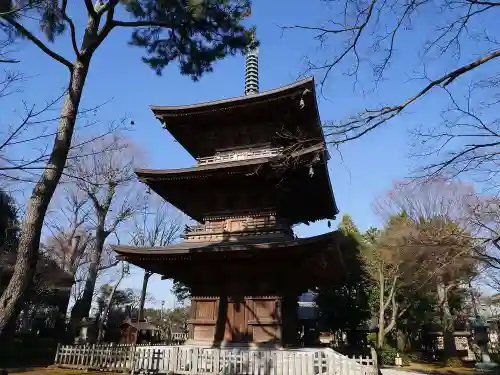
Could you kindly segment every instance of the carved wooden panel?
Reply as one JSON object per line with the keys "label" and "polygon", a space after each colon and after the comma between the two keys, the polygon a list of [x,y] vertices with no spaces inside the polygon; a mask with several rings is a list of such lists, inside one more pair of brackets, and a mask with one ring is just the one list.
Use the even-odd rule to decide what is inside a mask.
{"label": "carved wooden panel", "polygon": [[215,328],[214,326],[206,325],[202,325],[196,326],[195,324],[194,329],[194,340],[199,341],[208,341],[212,342],[214,338]]}
{"label": "carved wooden panel", "polygon": [[200,300],[196,301],[196,310],[195,317],[196,319],[211,320],[215,320],[216,318],[217,311],[216,305],[216,301],[214,300],[209,300],[205,301]]}

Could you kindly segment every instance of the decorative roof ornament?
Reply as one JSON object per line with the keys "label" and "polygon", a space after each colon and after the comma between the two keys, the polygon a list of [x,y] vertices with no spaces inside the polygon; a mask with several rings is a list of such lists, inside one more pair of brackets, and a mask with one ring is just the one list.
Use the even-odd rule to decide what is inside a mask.
{"label": "decorative roof ornament", "polygon": [[244,94],[247,95],[251,94],[255,94],[259,92],[259,87],[258,64],[258,56],[259,52],[258,47],[258,43],[255,38],[255,33],[253,33],[249,44],[247,48],[246,54],[245,73],[245,89]]}

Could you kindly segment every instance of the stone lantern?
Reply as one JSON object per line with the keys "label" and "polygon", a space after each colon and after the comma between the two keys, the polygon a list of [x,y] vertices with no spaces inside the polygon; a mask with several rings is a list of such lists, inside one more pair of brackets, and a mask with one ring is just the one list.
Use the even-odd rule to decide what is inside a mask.
{"label": "stone lantern", "polygon": [[485,370],[486,370],[499,366],[494,362],[492,362],[488,352],[489,335],[488,334],[489,329],[489,325],[484,319],[477,315],[472,321],[471,324],[474,334],[474,339],[476,343],[480,350],[481,360],[475,364],[475,368]]}

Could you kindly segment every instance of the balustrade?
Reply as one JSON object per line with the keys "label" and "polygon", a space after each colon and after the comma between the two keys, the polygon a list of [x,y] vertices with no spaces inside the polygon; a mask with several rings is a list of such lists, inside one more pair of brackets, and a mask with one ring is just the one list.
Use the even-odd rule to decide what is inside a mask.
{"label": "balustrade", "polygon": [[[240,230],[235,231],[239,231],[280,230],[289,230],[290,228],[284,225],[266,219],[265,217],[261,219],[253,220],[242,220],[241,223]],[[215,223],[209,222],[206,224],[201,224],[190,226],[186,226],[185,231],[186,236],[199,234],[200,233],[216,233],[231,232],[230,227],[227,222],[223,222]]]}
{"label": "balustrade", "polygon": [[283,151],[283,147],[276,147],[274,148],[249,149],[227,152],[221,153],[217,153],[212,156],[200,158],[197,159],[198,165],[203,165],[216,163],[220,163],[243,160],[258,158],[270,157],[274,157],[280,155]]}

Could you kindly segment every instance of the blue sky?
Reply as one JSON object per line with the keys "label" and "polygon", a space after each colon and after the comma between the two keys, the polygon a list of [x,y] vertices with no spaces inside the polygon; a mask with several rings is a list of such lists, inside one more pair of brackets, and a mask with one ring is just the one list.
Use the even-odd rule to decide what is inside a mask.
{"label": "blue sky", "polygon": [[[149,109],[149,105],[178,105],[242,96],[244,83],[244,58],[240,55],[215,64],[215,71],[195,83],[180,74],[173,63],[160,78],[140,60],[142,50],[127,45],[129,30],[113,32],[94,57],[84,93],[83,106],[89,107],[112,100],[98,111],[99,118],[104,122],[118,118],[126,114],[135,122],[134,131],[131,136],[138,146],[147,151],[147,168],[178,168],[193,165],[194,161],[161,126]],[[408,157],[410,140],[407,130],[412,126],[434,120],[439,103],[439,95],[421,102],[411,110],[411,115],[399,117],[378,131],[343,147],[340,151],[332,150],[329,170],[335,195],[341,214],[351,214],[358,226],[363,229],[380,224],[380,219],[372,212],[372,202],[391,187],[392,182],[408,176],[415,162]],[[320,1],[278,0],[271,1],[255,0],[250,22],[257,25],[257,35],[260,41],[260,87],[262,91],[288,84],[296,80],[304,70],[304,55],[321,56],[312,40],[312,35],[301,31],[282,32],[278,25],[317,24],[325,20],[324,3]],[[395,51],[397,62],[391,68],[391,79],[384,81],[376,90],[366,94],[339,70],[333,74],[324,90],[326,98],[318,98],[322,121],[339,120],[360,109],[398,100],[419,86],[419,82],[409,81],[405,73],[415,62],[415,52],[410,48]],[[67,82],[67,70],[29,44],[20,44],[17,56],[21,61],[20,68],[32,77],[24,87],[23,98],[29,102],[40,103],[58,94]],[[166,299],[166,306],[172,306],[173,302],[169,292],[171,284],[156,277],[151,279],[149,291],[159,300]],[[300,227],[297,232],[301,237],[314,235],[329,231],[326,223],[320,222],[309,226]],[[142,279],[140,270],[135,270],[123,286],[139,288]],[[53,46],[70,58],[69,43],[60,40]],[[360,77],[363,82],[371,79],[365,72]],[[13,110],[17,104],[11,99],[8,104]],[[1,113],[2,120],[8,119],[9,114]],[[408,40],[408,46],[421,40]],[[77,24],[85,20],[76,18]]]}

